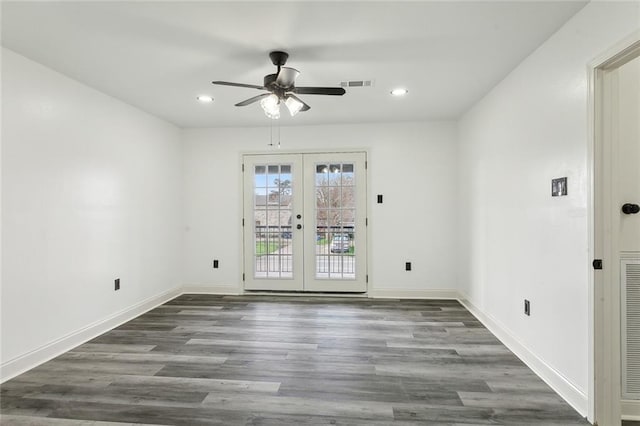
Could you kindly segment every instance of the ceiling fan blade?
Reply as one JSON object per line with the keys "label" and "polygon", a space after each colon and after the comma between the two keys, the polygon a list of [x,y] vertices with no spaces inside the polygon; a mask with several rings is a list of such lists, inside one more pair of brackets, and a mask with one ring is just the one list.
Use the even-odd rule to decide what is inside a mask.
{"label": "ceiling fan blade", "polygon": [[245,106],[255,102],[263,98],[271,95],[271,93],[265,93],[253,97],[238,103],[234,105],[238,107],[242,106]]}
{"label": "ceiling fan blade", "polygon": [[253,85],[249,84],[237,83],[222,81],[212,81],[212,84],[230,86],[239,87],[250,88],[266,90],[267,89],[263,86]]}
{"label": "ceiling fan blade", "polygon": [[282,67],[279,72],[276,79],[276,84],[283,88],[289,88],[293,86],[297,77],[300,73],[299,71],[293,68],[287,67]]}
{"label": "ceiling fan blade", "polygon": [[311,107],[308,105],[306,103],[296,96],[290,93],[287,96],[292,98],[299,102],[303,105],[301,109],[299,110],[302,112],[309,110]]}
{"label": "ceiling fan blade", "polygon": [[346,93],[345,89],[341,87],[294,87],[291,91],[297,94],[302,94],[313,95],[311,94],[320,95],[330,95],[341,96]]}

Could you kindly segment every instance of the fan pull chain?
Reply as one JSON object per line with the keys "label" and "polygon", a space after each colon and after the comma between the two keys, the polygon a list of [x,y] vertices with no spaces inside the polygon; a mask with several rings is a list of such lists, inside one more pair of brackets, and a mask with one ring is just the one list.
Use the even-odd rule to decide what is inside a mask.
{"label": "fan pull chain", "polygon": [[273,121],[274,120],[270,119],[270,141],[268,145],[269,146],[273,147]]}
{"label": "fan pull chain", "polygon": [[[274,146],[273,137],[274,134],[273,125],[274,120],[272,118],[270,121],[270,141],[267,145],[272,147]],[[280,149],[281,147],[281,127],[279,122],[278,121],[277,130],[277,148]]]}

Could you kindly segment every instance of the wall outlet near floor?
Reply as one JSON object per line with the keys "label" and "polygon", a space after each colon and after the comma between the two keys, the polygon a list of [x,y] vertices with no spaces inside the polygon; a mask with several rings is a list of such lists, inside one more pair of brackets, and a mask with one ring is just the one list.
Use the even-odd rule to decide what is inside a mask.
{"label": "wall outlet near floor", "polygon": [[117,291],[120,289],[120,280],[118,277],[116,280],[115,278],[114,285],[114,290]]}
{"label": "wall outlet near floor", "polygon": [[219,261],[217,260],[213,260],[213,268],[215,269],[219,268]]}
{"label": "wall outlet near floor", "polygon": [[407,271],[411,271],[412,269],[412,267],[411,262],[406,262],[405,265],[405,270]]}
{"label": "wall outlet near floor", "polygon": [[530,301],[526,299],[524,301],[524,311],[525,315],[530,316]]}

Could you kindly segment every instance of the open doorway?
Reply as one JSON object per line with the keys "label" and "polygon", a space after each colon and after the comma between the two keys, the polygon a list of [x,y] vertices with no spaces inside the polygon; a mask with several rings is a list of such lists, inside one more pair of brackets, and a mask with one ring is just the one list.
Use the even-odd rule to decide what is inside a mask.
{"label": "open doorway", "polygon": [[593,177],[593,253],[594,257],[593,294],[593,389],[592,406],[594,422],[603,425],[620,425],[622,420],[640,420],[640,206],[640,119],[640,38],[638,35],[613,51],[610,56],[593,67],[593,120],[594,126]]}

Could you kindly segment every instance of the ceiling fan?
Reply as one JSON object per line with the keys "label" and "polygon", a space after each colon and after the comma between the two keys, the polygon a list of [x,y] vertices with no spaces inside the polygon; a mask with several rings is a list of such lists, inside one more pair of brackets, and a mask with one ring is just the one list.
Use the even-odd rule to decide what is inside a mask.
{"label": "ceiling fan", "polygon": [[345,94],[345,89],[341,87],[295,87],[295,81],[300,73],[297,69],[284,66],[289,56],[288,53],[280,51],[273,51],[268,54],[272,62],[277,68],[277,73],[265,75],[263,86],[222,81],[212,81],[213,84],[266,90],[269,93],[264,93],[250,98],[236,104],[235,106],[245,106],[253,103],[259,101],[265,113],[269,118],[276,119],[280,117],[280,104],[284,102],[292,117],[301,111],[307,111],[311,107],[295,95],[297,94],[312,95],[329,95],[340,96]]}

